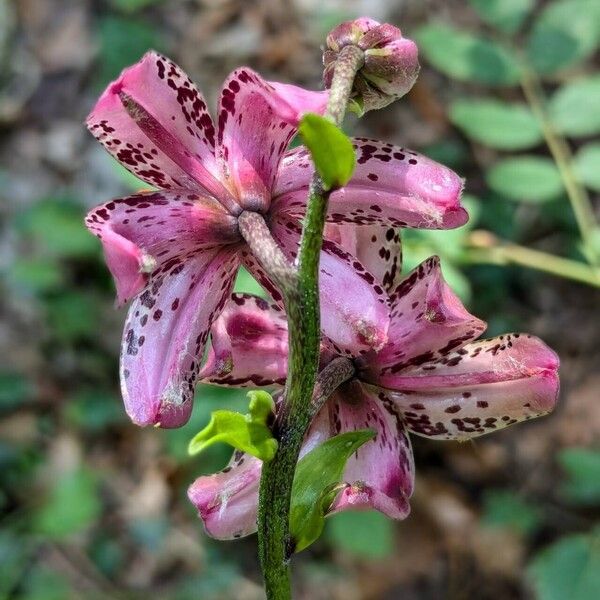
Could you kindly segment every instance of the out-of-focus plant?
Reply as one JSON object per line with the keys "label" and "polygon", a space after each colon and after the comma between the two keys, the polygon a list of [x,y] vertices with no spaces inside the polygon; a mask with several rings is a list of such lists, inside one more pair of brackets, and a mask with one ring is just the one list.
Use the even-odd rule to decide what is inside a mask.
{"label": "out-of-focus plant", "polygon": [[[527,231],[506,232],[503,223],[483,222],[494,233],[472,231],[461,240],[463,253],[460,257],[463,263],[518,264],[600,287],[600,230],[588,192],[600,190],[599,170],[600,146],[588,138],[600,133],[600,115],[597,99],[600,93],[600,79],[587,61],[597,48],[600,37],[600,5],[593,0],[555,0],[544,6],[539,14],[534,15],[535,2],[531,0],[469,0],[472,7],[484,25],[476,32],[439,22],[426,24],[415,34],[423,55],[436,69],[463,85],[448,106],[448,119],[471,143],[473,157],[480,166],[486,187],[474,190],[482,199],[485,214],[494,210],[494,205],[514,202],[514,209],[504,215],[512,221],[519,214],[538,223],[557,218],[564,210],[567,196],[578,231],[578,240],[569,223],[563,223],[562,247],[568,256],[564,258],[522,245],[519,238],[528,238]],[[541,247],[549,246],[542,240],[538,240]]]}

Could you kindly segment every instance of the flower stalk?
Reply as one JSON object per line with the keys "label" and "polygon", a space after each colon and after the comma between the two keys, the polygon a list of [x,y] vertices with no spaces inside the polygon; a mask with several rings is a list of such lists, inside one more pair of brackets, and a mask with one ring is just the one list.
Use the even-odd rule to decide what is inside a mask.
{"label": "flower stalk", "polygon": [[[320,314],[318,278],[319,260],[329,196],[332,190],[325,191],[319,177],[315,174],[310,185],[307,209],[297,262],[296,286],[282,290],[289,324],[289,369],[285,392],[285,398],[275,424],[274,434],[279,443],[279,449],[272,461],[263,465],[260,488],[258,518],[259,554],[265,582],[266,595],[269,600],[285,600],[291,597],[291,587],[289,561],[294,550],[289,531],[289,514],[294,474],[303,439],[313,416],[312,400],[318,368],[320,345]],[[339,126],[343,120],[355,77],[364,60],[363,52],[355,46],[346,46],[337,60],[325,116]]]}

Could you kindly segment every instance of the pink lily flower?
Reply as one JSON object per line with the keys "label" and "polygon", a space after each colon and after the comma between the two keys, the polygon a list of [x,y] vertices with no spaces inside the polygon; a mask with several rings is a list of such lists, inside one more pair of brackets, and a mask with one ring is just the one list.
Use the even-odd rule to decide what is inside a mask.
{"label": "pink lily flower", "polygon": [[[311,92],[289,85],[266,81],[246,67],[233,72],[222,87],[215,125],[197,88],[178,66],[152,51],[108,86],[86,121],[91,132],[113,156],[138,177],[158,189],[109,202],[89,212],[85,223],[101,240],[108,266],[115,279],[119,304],[133,299],[124,329],[120,369],[122,393],[128,414],[137,425],[181,426],[188,420],[202,355],[210,327],[229,297],[238,267],[243,263],[280,303],[282,297],[249,250],[238,230],[238,217],[244,210],[261,213],[289,259],[295,258],[307,188],[313,170],[305,150],[286,151],[303,112],[324,112],[328,92]],[[371,222],[414,227],[452,228],[465,222],[468,216],[460,205],[461,179],[440,164],[388,144],[356,139],[359,156],[355,180],[332,195],[330,220],[362,224]],[[385,343],[389,318],[383,290],[360,261],[332,242],[325,243],[321,257],[322,331],[342,350],[361,348],[364,353]],[[339,286],[353,291],[340,298]]]}
{"label": "pink lily flower", "polygon": [[[307,436],[303,453],[328,437],[345,431],[370,428],[378,433],[348,461],[344,476],[346,485],[330,509],[330,513],[352,508],[374,508],[395,519],[406,518],[414,482],[414,467],[408,432],[438,440],[466,440],[549,413],[555,405],[558,393],[558,356],[538,338],[523,334],[509,334],[486,340],[476,340],[486,327],[484,322],[470,315],[442,278],[438,257],[432,257],[424,262],[397,284],[390,294],[391,317],[388,342],[380,349],[354,357],[355,376],[337,390],[315,419]],[[247,296],[235,296],[234,304],[229,304],[212,333],[224,362],[209,361],[201,374],[205,381],[218,384],[256,385],[255,373],[268,374],[270,384],[279,384],[287,371],[286,325],[271,306],[258,307],[257,300]],[[254,532],[261,462],[253,457],[236,456],[228,468],[214,475],[199,478],[190,487],[188,495],[197,508],[209,535],[220,538],[236,537]],[[245,324],[252,322],[251,335],[244,334]],[[239,472],[243,472],[244,484],[240,484]],[[324,358],[324,363],[333,355],[329,352]],[[370,228],[377,237],[377,228]]]}

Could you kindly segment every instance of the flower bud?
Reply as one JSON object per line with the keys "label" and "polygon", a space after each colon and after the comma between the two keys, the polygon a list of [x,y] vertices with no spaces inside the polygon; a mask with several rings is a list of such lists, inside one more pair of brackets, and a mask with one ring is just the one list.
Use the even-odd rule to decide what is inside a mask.
{"label": "flower bud", "polygon": [[324,82],[327,89],[331,86],[337,57],[344,46],[355,45],[364,51],[364,65],[356,75],[353,91],[354,104],[352,108],[361,114],[370,110],[382,108],[406,94],[415,83],[419,70],[417,45],[411,40],[403,37],[399,28],[389,24],[381,24],[369,18],[363,17],[355,20],[344,22],[332,30],[327,37],[327,47],[323,53],[324,73]]}

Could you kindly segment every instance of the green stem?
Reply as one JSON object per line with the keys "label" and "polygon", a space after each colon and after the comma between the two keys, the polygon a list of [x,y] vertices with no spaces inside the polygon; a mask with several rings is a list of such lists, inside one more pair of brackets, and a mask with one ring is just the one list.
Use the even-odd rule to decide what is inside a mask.
{"label": "green stem", "polygon": [[[280,446],[273,460],[263,465],[260,486],[258,518],[259,553],[268,600],[287,600],[291,598],[291,590],[289,560],[294,550],[289,531],[289,515],[292,487],[296,465],[303,440],[312,418],[311,402],[318,368],[320,344],[320,315],[318,277],[319,261],[329,194],[324,191],[321,180],[315,174],[310,186],[307,208],[298,256],[297,281],[296,289],[283,290],[289,329],[289,368],[284,399],[275,424],[274,431]],[[363,64],[364,56],[360,49],[349,45],[341,51],[336,63],[326,114],[338,127],[343,120],[355,75]]]}
{"label": "green stem", "polygon": [[586,251],[586,257],[589,263],[598,266],[600,258],[595,250],[594,239],[594,230],[597,226],[593,207],[586,190],[579,182],[573,168],[573,159],[571,149],[565,140],[556,132],[545,107],[544,93],[536,74],[522,61],[521,87],[530,106],[541,125],[546,142],[560,173],[576,219]]}

